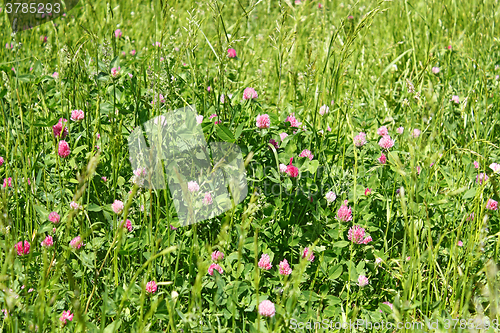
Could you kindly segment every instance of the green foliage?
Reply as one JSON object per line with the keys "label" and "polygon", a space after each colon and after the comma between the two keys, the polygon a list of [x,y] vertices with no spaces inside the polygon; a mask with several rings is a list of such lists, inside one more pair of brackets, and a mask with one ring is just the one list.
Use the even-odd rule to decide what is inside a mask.
{"label": "green foliage", "polygon": [[[12,35],[7,16],[0,20],[3,41],[0,90],[0,155],[4,160],[0,173],[6,184],[0,190],[0,240],[2,267],[0,278],[0,308],[5,310],[0,332],[286,332],[293,322],[344,321],[436,322],[443,330],[457,318],[477,323],[498,320],[498,276],[496,262],[500,245],[498,212],[485,208],[489,198],[499,201],[498,176],[489,165],[500,162],[498,97],[500,52],[494,29],[499,16],[495,2],[440,1],[323,2],[311,1],[131,1],[91,2],[81,0],[78,6],[52,23]],[[203,119],[201,124],[207,143],[224,141],[238,144],[246,160],[248,197],[221,216],[182,228],[169,189],[145,189],[134,186],[127,139],[134,128],[159,115],[193,104]],[[71,154],[66,159],[58,154],[59,140],[53,130],[64,117]],[[359,245],[350,240],[349,229],[358,224],[373,240]],[[381,150],[377,129],[386,125],[395,145],[388,150]],[[261,301],[273,301],[276,312],[270,319],[258,313]],[[225,254],[212,275],[208,274],[214,250]],[[270,128],[257,129],[256,116],[269,114]],[[15,244],[25,240],[31,244],[28,254],[18,255]],[[243,100],[246,87],[254,87],[259,97],[253,100]],[[367,143],[358,148],[353,144],[355,135],[366,132]],[[268,254],[273,268],[266,270],[258,266],[263,254]],[[281,276],[279,265],[286,258],[293,273]],[[279,168],[297,166],[300,175],[294,178]],[[71,110],[83,110],[85,117],[80,121],[71,120]],[[69,309],[74,318],[63,325],[58,318]],[[124,203],[123,212],[116,214],[111,205],[117,199]],[[352,219],[342,219],[339,209],[352,209]],[[69,243],[79,235],[84,245],[77,250]],[[302,257],[306,247],[315,254],[313,262]],[[149,293],[146,287],[151,280],[158,284],[157,292]],[[58,224],[48,221],[51,211],[61,215]],[[369,284],[360,288],[358,277],[367,276]],[[237,58],[228,58],[228,48],[236,49]],[[50,235],[54,246],[40,245]],[[326,200],[329,191],[336,193],[336,200]],[[293,115],[301,125],[294,127],[289,118]],[[131,232],[121,225],[130,218]],[[386,164],[376,161],[384,153]],[[124,35],[115,38],[118,26]]]}

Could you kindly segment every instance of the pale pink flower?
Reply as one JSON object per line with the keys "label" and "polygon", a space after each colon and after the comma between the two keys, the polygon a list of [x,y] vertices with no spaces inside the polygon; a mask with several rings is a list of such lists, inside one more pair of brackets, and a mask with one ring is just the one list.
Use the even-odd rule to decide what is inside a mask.
{"label": "pale pink flower", "polygon": [[326,105],[322,105],[319,110],[319,114],[322,116],[329,113],[329,107]]}
{"label": "pale pink flower", "polygon": [[79,249],[81,248],[83,244],[82,240],[80,236],[77,236],[71,240],[69,245],[74,249]]}
{"label": "pale pink flower", "polygon": [[209,118],[210,120],[218,116],[216,115],[218,114],[213,114],[209,116]]}
{"label": "pale pink flower", "polygon": [[438,74],[440,72],[440,68],[438,67],[432,67],[431,71],[432,71],[433,74]]}
{"label": "pale pink flower", "polygon": [[193,193],[196,192],[198,192],[200,187],[199,186],[197,182],[195,181],[192,181],[188,182],[188,190]]}
{"label": "pale pink flower", "polygon": [[485,174],[487,173],[480,173],[480,174],[476,176],[476,183],[479,183],[481,186],[483,182],[484,181],[488,180],[489,177]]}
{"label": "pale pink flower", "polygon": [[281,133],[280,134],[280,138],[282,142],[288,135],[287,133],[283,132]]}
{"label": "pale pink flower", "polygon": [[1,167],[4,163],[4,158],[2,157],[0,157],[0,165]]}
{"label": "pale pink flower", "polygon": [[361,147],[365,144],[367,143],[366,138],[366,133],[362,132],[359,133],[359,134],[355,136],[353,140],[356,147]]}
{"label": "pale pink flower", "polygon": [[243,99],[246,100],[250,99],[254,99],[258,98],[258,95],[254,88],[248,87],[244,90],[243,95]]}
{"label": "pale pink flower", "polygon": [[111,207],[114,212],[114,213],[118,215],[122,213],[124,207],[124,203],[123,202],[119,200],[115,200],[111,206]]}
{"label": "pale pink flower", "polygon": [[327,131],[331,132],[332,130],[328,124],[327,127]]}
{"label": "pale pink flower", "polygon": [[311,262],[313,262],[315,258],[315,257],[312,250],[311,250],[307,247],[305,247],[303,251],[302,258],[304,258]]}
{"label": "pale pink flower", "polygon": [[360,275],[358,278],[358,286],[363,287],[364,287],[369,284],[369,281],[367,277],[363,275]]}
{"label": "pale pink flower", "polygon": [[229,48],[227,51],[229,59],[230,58],[235,58],[237,57],[236,50],[232,48]]}
{"label": "pale pink flower", "polygon": [[70,208],[74,210],[78,210],[84,208],[81,205],[74,201],[73,200],[70,204]]}
{"label": "pale pink flower", "polygon": [[461,103],[460,102],[459,96],[455,95],[453,95],[451,99],[451,101],[452,101],[457,104]]}
{"label": "pale pink flower", "polygon": [[212,90],[211,86],[208,86],[207,89],[208,92],[211,92]]}
{"label": "pale pink flower", "polygon": [[[155,105],[157,101],[158,101],[163,104],[165,103],[165,99],[163,95],[161,93],[159,94],[154,96],[152,101],[151,102],[152,105]],[[161,123],[162,125],[166,124],[166,120],[164,116],[161,116]],[[157,124],[156,121],[155,124]]]}
{"label": "pale pink flower", "polygon": [[460,247],[464,246],[463,245],[463,242],[462,241],[458,241],[458,244],[456,244]]}
{"label": "pale pink flower", "polygon": [[396,131],[398,134],[403,134],[404,130],[404,127],[398,127]]}
{"label": "pale pink flower", "polygon": [[151,281],[149,281],[146,285],[146,291],[151,294],[155,293],[157,290],[157,285],[155,281],[153,280]]}
{"label": "pale pink flower", "polygon": [[62,314],[59,319],[61,321],[62,325],[66,325],[67,321],[72,321],[74,315],[68,310],[67,311],[63,311]]}
{"label": "pale pink flower", "polygon": [[351,207],[348,206],[348,199],[347,201],[346,199],[337,212],[337,219],[340,221],[347,222],[352,220],[352,212]]}
{"label": "pale pink flower", "polygon": [[389,135],[385,135],[380,139],[379,144],[379,146],[382,148],[387,150],[393,147],[394,146],[394,142],[390,137]]}
{"label": "pale pink flower", "polygon": [[56,224],[60,222],[60,216],[57,212],[53,211],[54,212],[51,212],[48,216],[49,221],[52,222]]}
{"label": "pale pink flower", "polygon": [[380,164],[386,164],[387,160],[386,156],[382,153],[381,152],[381,156],[377,159]]}
{"label": "pale pink flower", "polygon": [[386,126],[383,126],[379,128],[378,127],[377,134],[380,136],[385,136],[389,134],[388,130]]}
{"label": "pale pink flower", "polygon": [[5,178],[3,184],[3,188],[10,187],[12,187],[12,177],[7,177],[9,178]]}
{"label": "pale pink flower", "polygon": [[272,302],[268,300],[263,300],[259,305],[258,310],[260,315],[266,317],[273,317],[275,314],[275,306]]}
{"label": "pale pink flower", "polygon": [[[68,135],[68,133],[67,120],[63,118],[60,118],[58,123],[52,127],[54,136],[56,138],[60,136],[62,140],[63,139]],[[64,130],[63,128],[64,126]]]}
{"label": "pale pink flower", "polygon": [[225,255],[221,252],[216,250],[217,251],[214,251],[211,255],[212,262],[213,261],[215,262],[223,260],[224,256]]}
{"label": "pale pink flower", "polygon": [[59,76],[58,72],[54,72],[52,75],[52,76],[54,79],[58,79],[59,77]]}
{"label": "pale pink flower", "polygon": [[157,47],[161,47],[161,43],[157,41],[156,41],[154,45]]}
{"label": "pale pink flower", "polygon": [[303,124],[297,120],[294,113],[293,113],[287,117],[285,121],[286,122],[290,122],[290,126],[298,128]]}
{"label": "pale pink flower", "polygon": [[417,175],[420,175],[421,171],[421,167],[417,165],[416,168]]}
{"label": "pale pink flower", "polygon": [[132,183],[140,187],[142,187],[143,186],[146,179],[147,172],[145,167],[140,167],[133,171],[133,175],[134,174],[131,179]]}
{"label": "pale pink flower", "polygon": [[489,166],[493,171],[495,173],[496,173],[500,172],[500,164],[494,163],[493,163]]}
{"label": "pale pink flower", "polygon": [[325,197],[327,201],[327,202],[331,203],[336,200],[336,195],[333,191],[329,191],[325,196]]}
{"label": "pale pink flower", "polygon": [[256,126],[260,129],[265,129],[270,127],[270,119],[268,114],[259,115],[256,117]]}
{"label": "pale pink flower", "polygon": [[223,269],[218,265],[219,264],[213,263],[209,266],[208,271],[209,275],[213,276],[214,270],[214,269],[218,271],[221,274],[223,274]]}
{"label": "pale pink flower", "polygon": [[122,37],[122,31],[120,29],[116,29],[114,33],[116,38],[118,38]]}
{"label": "pale pink flower", "polygon": [[418,138],[420,136],[421,132],[419,129],[414,129],[412,133],[412,137],[414,138]]}
{"label": "pale pink flower", "polygon": [[324,6],[320,3],[318,3],[318,9],[322,9],[323,7]]}
{"label": "pale pink flower", "polygon": [[107,181],[107,177],[103,176],[103,177],[100,178],[105,182]]}
{"label": "pale pink flower", "polygon": [[119,76],[120,74],[120,69],[122,68],[118,67],[119,68],[113,67],[111,70],[111,75],[115,78]]}
{"label": "pale pink flower", "polygon": [[[381,304],[383,304],[388,305],[391,309],[392,311],[393,309],[393,304],[389,302],[386,301]],[[380,309],[379,312],[383,313],[382,309],[381,311]]]}
{"label": "pale pink flower", "polygon": [[479,163],[476,161],[473,162],[475,168],[478,169],[479,167]]}
{"label": "pale pink flower", "polygon": [[133,51],[132,49],[129,53],[131,54],[129,55],[135,56],[136,52],[135,48]]}
{"label": "pale pink flower", "polygon": [[204,196],[203,203],[205,205],[209,205],[213,203],[213,200],[211,194],[208,192],[206,192]]}
{"label": "pale pink flower", "polygon": [[363,244],[367,244],[372,241],[372,237],[371,236],[367,236],[363,241]]}
{"label": "pale pink flower", "polygon": [[73,110],[71,114],[71,120],[76,121],[80,121],[84,119],[84,112],[81,110]]}
{"label": "pale pink flower", "polygon": [[279,267],[279,273],[282,275],[290,275],[292,272],[292,270],[289,265],[286,259],[284,259],[284,260],[280,262]]}
{"label": "pale pink flower", "polygon": [[498,209],[498,202],[492,199],[488,199],[486,206],[486,209],[490,210],[495,211]]}
{"label": "pale pink flower", "polygon": [[306,157],[310,159],[308,160],[312,160],[314,156],[311,152],[310,150],[306,149],[305,149],[300,153],[299,157]]}
{"label": "pale pink flower", "polygon": [[262,254],[262,255],[258,263],[258,267],[259,267],[265,270],[269,270],[273,267],[272,266],[269,255],[267,254]]}
{"label": "pale pink flower", "polygon": [[28,254],[29,254],[30,250],[30,244],[29,242],[25,240],[24,242],[20,241],[17,243],[15,247],[18,255],[21,256]]}
{"label": "pale pink flower", "polygon": [[65,158],[69,156],[71,152],[69,145],[65,140],[61,140],[58,145],[58,153],[60,157]]}
{"label": "pale pink flower", "polygon": [[286,165],[281,163],[279,166],[279,169],[281,173],[286,173],[287,171],[287,167]]}
{"label": "pale pink flower", "polygon": [[383,262],[383,259],[379,257],[377,257],[375,261],[376,264],[379,264]]}
{"label": "pale pink flower", "polygon": [[53,244],[53,238],[50,236],[46,236],[46,238],[41,242],[41,246],[46,247],[51,247]]}
{"label": "pale pink flower", "polygon": [[198,115],[197,117],[196,115],[196,120],[197,124],[201,124],[203,121],[203,117],[204,119],[203,115]]}

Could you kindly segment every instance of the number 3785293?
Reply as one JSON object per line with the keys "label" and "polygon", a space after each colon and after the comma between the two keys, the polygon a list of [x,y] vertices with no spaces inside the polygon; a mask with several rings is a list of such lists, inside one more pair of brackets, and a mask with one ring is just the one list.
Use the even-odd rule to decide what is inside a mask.
{"label": "number 3785293", "polygon": [[61,4],[57,2],[53,4],[49,3],[45,4],[41,3],[35,4],[37,3],[25,3],[20,2],[16,3],[5,3],[5,9],[7,13],[22,13],[26,14],[29,13],[33,14],[38,13],[38,14],[53,13],[59,13],[61,8]]}
{"label": "number 3785293", "polygon": [[497,319],[490,321],[487,317],[482,320],[477,320],[471,319],[467,320],[463,319],[448,319],[444,320],[444,329],[454,328],[454,329],[459,327],[462,329],[487,329],[491,327],[496,330],[500,327]]}

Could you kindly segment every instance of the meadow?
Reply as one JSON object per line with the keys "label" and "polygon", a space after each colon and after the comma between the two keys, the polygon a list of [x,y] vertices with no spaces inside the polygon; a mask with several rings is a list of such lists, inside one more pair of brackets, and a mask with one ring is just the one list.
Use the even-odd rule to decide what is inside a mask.
{"label": "meadow", "polygon": [[[500,11],[496,0],[407,0],[379,1],[321,0],[95,1],[81,0],[74,9],[46,24],[13,34],[4,6],[0,14],[0,106],[0,266],[0,332],[395,332],[494,332],[499,330],[500,309],[498,261],[500,242],[498,207],[500,163],[499,135]],[[128,143],[133,132],[147,122],[189,105],[196,111],[196,123],[207,143],[225,142],[240,147],[248,193],[239,203],[235,199],[219,215],[184,226],[172,191],[144,186],[151,174],[134,166]],[[204,190],[205,184],[193,177],[186,189],[209,209],[223,202],[214,192]]]}

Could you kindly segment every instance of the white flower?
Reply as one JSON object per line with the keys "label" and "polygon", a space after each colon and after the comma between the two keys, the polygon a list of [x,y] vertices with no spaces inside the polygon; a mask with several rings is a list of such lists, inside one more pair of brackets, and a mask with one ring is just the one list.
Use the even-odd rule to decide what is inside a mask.
{"label": "white flower", "polygon": [[199,190],[199,186],[196,181],[191,181],[189,182],[188,183],[188,190],[193,193],[194,192],[200,191]]}
{"label": "white flower", "polygon": [[500,164],[494,163],[493,163],[489,166],[494,172],[495,173],[496,173],[500,172]]}
{"label": "white flower", "polygon": [[70,207],[75,210],[83,209],[82,208],[82,206],[76,202],[74,201],[73,200],[70,204]]}
{"label": "white flower", "polygon": [[336,195],[333,191],[329,191],[325,196],[326,200],[330,203],[336,200]]}
{"label": "white flower", "polygon": [[319,114],[322,116],[329,113],[329,107],[326,105],[322,105],[324,106],[321,106],[319,110]]}
{"label": "white flower", "polygon": [[140,187],[142,187],[144,183],[146,175],[146,168],[140,167],[133,171],[134,175],[131,179],[132,183]]}

